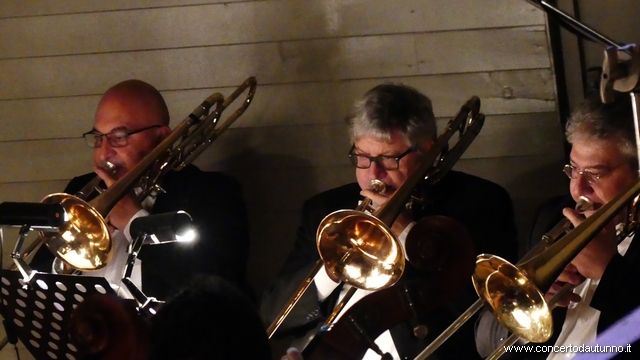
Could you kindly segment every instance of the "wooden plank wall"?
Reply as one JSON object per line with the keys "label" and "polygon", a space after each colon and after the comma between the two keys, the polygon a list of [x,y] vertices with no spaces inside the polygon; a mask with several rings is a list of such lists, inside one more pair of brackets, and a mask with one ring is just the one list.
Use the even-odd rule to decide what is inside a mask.
{"label": "wooden plank wall", "polygon": [[91,170],[91,153],[79,135],[91,127],[93,113],[100,94],[114,83],[131,78],[143,79],[159,88],[167,100],[174,126],[214,90],[228,94],[249,75],[256,76],[260,84],[253,104],[242,118],[196,161],[203,169],[228,171],[242,182],[251,220],[252,249],[249,269],[250,279],[257,293],[272,279],[293,241],[303,200],[316,193],[353,180],[353,170],[348,164],[346,155],[349,145],[342,119],[352,102],[373,86],[384,81],[402,82],[416,87],[432,98],[441,126],[471,94],[480,96],[487,119],[483,131],[455,168],[493,180],[507,188],[514,200],[521,236],[526,235],[534,207],[545,198],[562,192],[567,186],[560,169],[563,162],[562,136],[556,111],[554,80],[543,13],[523,1],[465,0],[217,0],[141,0],[85,1],[5,0],[0,3],[0,143],[0,200],[5,201],[38,201],[46,194],[61,190],[71,177]]}

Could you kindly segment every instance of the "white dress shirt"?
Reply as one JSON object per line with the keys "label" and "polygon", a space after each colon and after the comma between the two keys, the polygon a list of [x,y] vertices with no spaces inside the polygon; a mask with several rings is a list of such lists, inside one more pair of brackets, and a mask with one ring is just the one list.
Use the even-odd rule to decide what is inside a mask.
{"label": "white dress shirt", "polygon": [[[599,280],[588,279],[574,289],[574,293],[580,295],[581,301],[577,303],[573,303],[568,307],[565,320],[560,334],[555,344],[557,346],[566,346],[571,345],[578,346],[590,343],[596,340],[598,320],[599,322],[600,311],[591,307],[590,304],[599,283]],[[574,357],[577,353],[555,353],[551,352],[547,358],[549,360],[561,360],[570,359]],[[618,253],[624,257],[633,237],[626,237],[618,246]]]}

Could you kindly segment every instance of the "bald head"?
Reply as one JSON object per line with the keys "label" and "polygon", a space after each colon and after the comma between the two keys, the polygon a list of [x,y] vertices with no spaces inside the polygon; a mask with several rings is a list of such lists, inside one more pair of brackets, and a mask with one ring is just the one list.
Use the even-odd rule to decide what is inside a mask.
{"label": "bald head", "polygon": [[105,102],[115,102],[120,104],[129,111],[146,113],[148,115],[139,118],[140,125],[146,126],[155,124],[162,125],[169,125],[169,115],[167,106],[160,92],[153,86],[141,80],[134,79],[121,82],[113,86],[105,92],[100,101],[98,108]]}
{"label": "bald head", "polygon": [[[94,127],[91,132],[99,134],[111,134],[94,149],[94,164],[100,169],[107,161],[116,166],[115,179],[119,178],[132,169],[163,140],[170,134],[168,110],[163,98],[157,89],[145,82],[138,80],[128,80],[117,84],[106,91],[98,104],[94,119]],[[114,134],[124,134],[117,142]]]}

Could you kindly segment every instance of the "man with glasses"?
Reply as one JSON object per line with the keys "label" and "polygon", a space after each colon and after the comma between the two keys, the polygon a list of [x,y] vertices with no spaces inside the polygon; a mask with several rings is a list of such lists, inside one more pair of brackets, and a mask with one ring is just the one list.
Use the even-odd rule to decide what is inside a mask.
{"label": "man with glasses", "polygon": [[[558,304],[564,307],[573,302],[566,312],[566,317],[556,345],[585,344],[596,339],[596,334],[601,332],[640,304],[640,288],[632,284],[640,277],[639,255],[640,249],[638,244],[632,243],[633,235],[620,240],[616,235],[616,225],[625,221],[622,213],[590,242],[567,267],[546,295],[547,300],[567,283],[577,287]],[[598,97],[590,97],[575,111],[567,124],[566,138],[572,145],[569,163],[564,170],[570,180],[570,196],[575,200],[582,196],[589,198],[595,206],[582,216],[571,208],[564,209],[563,214],[576,226],[630,185],[638,181],[638,161],[632,108],[628,96],[623,96],[612,104],[603,105]],[[559,359],[561,354],[550,354],[549,359]]]}
{"label": "man with glasses", "polygon": [[[134,267],[133,279],[148,296],[165,299],[187,284],[191,278],[199,274],[218,275],[245,290],[245,268],[248,255],[249,240],[246,211],[239,183],[234,179],[221,173],[201,171],[192,164],[177,172],[169,172],[161,181],[162,191],[141,201],[136,194],[136,188],[121,198],[106,218],[109,225],[114,243],[114,257],[106,267],[97,271],[87,273],[88,276],[103,276],[118,289],[119,295],[128,296],[128,292],[122,287],[120,282],[127,257],[127,246],[137,234],[130,234],[129,227],[134,218],[148,215],[181,210],[188,212],[192,217],[198,237],[191,243],[171,243],[144,247],[139,255],[140,262]],[[112,87],[102,96],[96,110],[93,128],[84,135],[86,142],[93,150],[94,164],[93,173],[73,178],[64,191],[74,195],[98,174],[108,188],[137,166],[143,158],[170,134],[168,109],[161,94],[151,85],[139,80],[127,80]],[[48,264],[43,267],[50,271],[51,254],[44,249],[37,254],[34,263]]]}
{"label": "man with glasses", "polygon": [[[633,114],[629,96],[625,95],[611,104],[602,104],[598,95],[588,98],[573,112],[566,125],[566,139],[571,144],[570,163],[564,166],[563,170],[570,180],[570,198],[554,198],[539,209],[531,239],[532,246],[540,240],[543,234],[565,217],[576,226],[632,184],[638,181],[638,163]],[[622,213],[604,228],[570,263],[545,295],[547,301],[567,284],[575,288],[564,297],[553,312],[554,324],[554,333],[551,339],[543,345],[558,346],[578,346],[596,341],[597,335],[640,305],[640,287],[634,285],[640,277],[640,244],[632,242],[633,234],[623,239],[616,235],[616,225],[624,222],[626,213]],[[506,359],[570,359],[576,354],[569,352],[507,354]],[[502,329],[502,334],[493,334],[490,341],[486,333],[477,334],[493,345],[484,344],[484,355],[488,355],[489,350],[498,346],[497,338],[505,336],[506,330]],[[585,197],[593,202],[593,207],[581,215],[573,207],[580,197]],[[628,356],[638,358],[638,354],[619,354],[617,358]]]}
{"label": "man with glasses", "polygon": [[[436,125],[430,100],[415,89],[404,85],[382,84],[368,91],[362,99],[356,102],[347,120],[353,145],[348,155],[355,168],[356,183],[348,184],[317,195],[304,202],[302,218],[294,248],[290,253],[276,282],[266,291],[261,311],[268,325],[299,286],[319,257],[316,245],[316,231],[322,218],[335,210],[356,208],[363,196],[371,199],[376,207],[385,203],[417,167],[436,139]],[[417,211],[403,210],[391,228],[402,244],[415,221],[428,215],[444,215],[460,221],[470,233],[474,241],[474,253],[488,252],[515,260],[517,249],[516,234],[511,201],[506,191],[496,184],[461,172],[451,171],[432,187],[424,189],[425,197],[424,206]],[[300,349],[304,348],[319,325],[347,290],[348,286],[341,286],[322,268],[304,295],[280,328],[279,335],[291,334],[297,338],[292,345]],[[469,280],[463,293],[428,320],[428,336],[417,338],[406,324],[401,324],[382,334],[376,342],[384,353],[390,353],[395,359],[415,356],[456,317],[477,298]],[[473,344],[473,330],[466,327],[458,339],[455,353],[445,346],[438,356],[471,359],[478,357]],[[370,292],[358,290],[346,306],[350,306]],[[372,179],[384,183],[384,190],[370,190]],[[369,350],[364,359],[379,359],[380,356]]]}

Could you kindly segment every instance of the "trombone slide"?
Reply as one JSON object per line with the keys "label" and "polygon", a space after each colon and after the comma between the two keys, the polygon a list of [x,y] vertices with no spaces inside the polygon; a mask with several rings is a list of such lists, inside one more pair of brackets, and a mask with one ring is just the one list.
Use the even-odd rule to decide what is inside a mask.
{"label": "trombone slide", "polygon": [[297,292],[293,294],[291,298],[281,310],[270,325],[267,331],[268,338],[270,339],[284,321],[291,311],[295,306],[311,284],[315,276],[322,268],[323,264],[322,260],[318,260],[315,265],[304,280]]}

